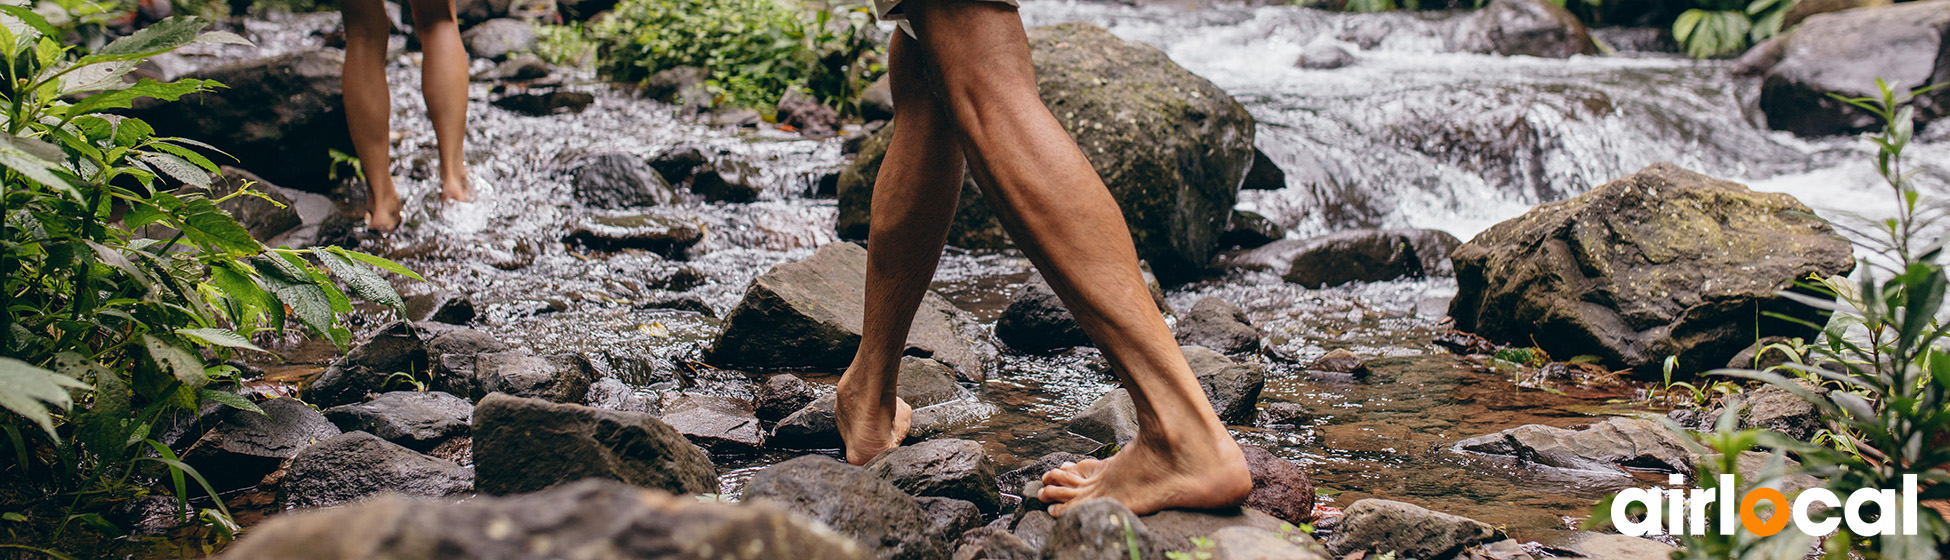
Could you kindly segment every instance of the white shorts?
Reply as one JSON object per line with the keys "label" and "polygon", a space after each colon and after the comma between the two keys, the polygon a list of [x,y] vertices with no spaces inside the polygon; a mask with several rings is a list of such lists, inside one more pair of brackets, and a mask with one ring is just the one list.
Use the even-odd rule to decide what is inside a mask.
{"label": "white shorts", "polygon": [[[874,0],[874,15],[880,21],[896,23],[899,28],[911,37],[918,38],[908,21],[905,14],[899,10],[900,4],[906,0]],[[986,0],[1008,4],[1013,7],[1019,7],[1018,0]]]}

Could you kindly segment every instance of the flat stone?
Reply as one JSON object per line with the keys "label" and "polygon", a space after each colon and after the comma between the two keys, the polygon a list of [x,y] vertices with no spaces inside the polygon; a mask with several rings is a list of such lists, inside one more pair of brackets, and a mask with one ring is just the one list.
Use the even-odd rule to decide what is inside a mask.
{"label": "flat stone", "polygon": [[1498,538],[1498,531],[1489,525],[1470,519],[1430,510],[1408,503],[1376,499],[1364,499],[1353,503],[1345,509],[1341,522],[1324,544],[1335,557],[1343,557],[1363,550],[1384,554],[1392,552],[1406,558],[1440,558],[1469,546]]}
{"label": "flat stone", "polygon": [[322,441],[305,449],[294,456],[280,486],[280,501],[285,509],[341,505],[385,492],[438,498],[471,494],[473,490],[473,472],[447,460],[429,457],[362,431],[352,431]]}
{"label": "flat stone", "polygon": [[482,398],[477,405],[473,420],[473,453],[480,492],[497,495],[531,492],[586,478],[605,478],[686,495],[717,492],[716,470],[704,452],[666,424],[647,414],[602,410],[579,405],[556,403],[495,393]]}
{"label": "flat stone", "polygon": [[869,471],[892,482],[904,491],[916,496],[936,496],[969,502],[987,514],[999,511],[1001,501],[994,469],[988,460],[986,451],[979,442],[956,439],[936,439],[894,449],[880,455],[865,465]]}
{"label": "flat stone", "polygon": [[664,402],[660,419],[698,445],[718,453],[749,452],[762,447],[764,433],[750,407],[738,400],[713,396],[685,394]]}
{"label": "flat stone", "polygon": [[220,491],[253,485],[305,448],[317,442],[339,435],[341,431],[321,414],[303,402],[289,398],[273,398],[257,404],[266,414],[239,411],[208,432],[183,454],[183,459]]}
{"label": "flat stone", "polygon": [[755,475],[745,487],[743,496],[746,501],[768,502],[826,525],[839,533],[853,538],[864,548],[883,559],[920,560],[948,557],[947,544],[931,526],[928,514],[913,498],[889,482],[862,468],[845,464],[828,457],[812,455],[800,457],[771,466]]}
{"label": "flat stone", "polygon": [[473,406],[462,398],[443,392],[419,392],[398,391],[382,394],[368,402],[334,407],[323,411],[324,416],[344,431],[361,431],[416,451],[425,452],[453,438],[466,436],[469,431]]}

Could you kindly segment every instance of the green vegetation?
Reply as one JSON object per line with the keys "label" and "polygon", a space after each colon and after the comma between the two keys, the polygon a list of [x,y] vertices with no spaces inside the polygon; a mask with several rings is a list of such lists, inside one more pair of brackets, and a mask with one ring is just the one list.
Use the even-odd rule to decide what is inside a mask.
{"label": "green vegetation", "polygon": [[[1549,0],[1571,12],[1588,25],[1593,26],[1623,23],[1645,25],[1670,25],[1674,38],[1688,55],[1702,59],[1736,55],[1753,45],[1779,34],[1786,15],[1798,0]],[[1479,8],[1487,4],[1489,0],[1346,0],[1344,10],[1364,13],[1380,11],[1464,8]]]}
{"label": "green vegetation", "polygon": [[251,336],[265,330],[282,331],[289,318],[344,348],[352,336],[340,319],[352,303],[333,277],[362,299],[397,307],[400,299],[378,269],[418,278],[391,261],[341,249],[271,249],[258,242],[219,205],[238,196],[263,196],[245,187],[221,196],[211,187],[218,165],[191,148],[210,148],[193,140],[163,136],[141,120],[110,114],[142,98],[172,99],[222,85],[199,80],[125,82],[124,77],[145,59],[193,42],[242,42],[226,32],[203,33],[204,21],[175,17],[92,50],[59,43],[72,32],[22,7],[0,6],[18,25],[0,28],[0,55],[8,62],[0,89],[0,111],[7,134],[0,136],[0,201],[6,210],[0,236],[0,350],[0,434],[4,434],[0,487],[9,492],[4,519],[14,542],[59,541],[77,524],[108,538],[120,531],[98,513],[114,502],[163,490],[174,493],[186,519],[202,520],[210,529],[206,547],[227,538],[234,527],[220,499],[193,513],[189,498],[214,492],[198,473],[152,436],[163,417],[213,402],[261,414],[251,401],[214,385],[238,379],[239,369],[225,363],[241,352],[262,352]]}
{"label": "green vegetation", "polygon": [[[712,75],[706,86],[720,104],[771,108],[791,88],[797,87],[846,114],[855,114],[858,94],[885,70],[880,62],[884,47],[875,40],[875,30],[865,6],[839,11],[824,9],[810,11],[773,0],[624,0],[602,21],[587,27],[587,35],[596,45],[597,66],[606,77],[621,82],[641,82],[657,71],[682,66],[702,67]],[[544,35],[560,38],[562,34],[550,32]]]}

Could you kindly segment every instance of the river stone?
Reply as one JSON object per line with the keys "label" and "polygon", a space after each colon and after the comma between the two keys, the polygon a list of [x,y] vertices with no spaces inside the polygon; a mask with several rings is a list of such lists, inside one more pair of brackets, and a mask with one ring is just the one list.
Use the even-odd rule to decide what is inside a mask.
{"label": "river stone", "polygon": [[732,160],[720,159],[697,168],[694,175],[689,182],[689,190],[710,202],[737,203],[749,203],[757,200],[762,192],[761,188],[753,181],[757,172],[748,164]]}
{"label": "river stone", "polygon": [[457,325],[466,325],[476,317],[475,305],[467,295],[449,290],[438,290],[432,292],[407,298],[404,302],[404,316],[409,322],[429,321]]}
{"label": "river stone", "polygon": [[1259,395],[1265,384],[1265,374],[1263,368],[1256,363],[1235,361],[1215,351],[1197,346],[1182,346],[1181,350],[1212,406],[1222,420],[1231,425],[1251,425],[1255,416]]}
{"label": "river stone", "polygon": [[973,441],[957,439],[936,439],[894,449],[880,455],[865,465],[870,472],[887,479],[903,490],[915,496],[933,496],[956,499],[973,504],[985,513],[997,513],[1001,504],[995,472],[982,445]]}
{"label": "river stone", "polygon": [[341,434],[340,430],[317,411],[299,400],[290,398],[273,398],[257,404],[265,414],[242,412],[233,414],[204,435],[183,454],[183,459],[219,490],[243,488],[257,483],[303,449],[317,442]]}
{"label": "river stone", "polygon": [[[1741,414],[1738,429],[1767,429],[1801,441],[1809,441],[1823,426],[1823,418],[1819,409],[1812,403],[1783,388],[1770,384],[1740,396],[1739,401],[1745,408]],[[1818,395],[1826,391],[1803,381],[1795,381],[1805,389]]]}
{"label": "river stone", "polygon": [[1417,258],[1421,261],[1423,275],[1433,277],[1454,277],[1454,268],[1450,258],[1452,254],[1463,242],[1446,231],[1430,229],[1401,229],[1396,231],[1407,237],[1410,246],[1414,248]]}
{"label": "river stone", "polygon": [[920,506],[927,517],[929,530],[938,539],[947,543],[953,543],[966,531],[973,530],[983,525],[983,513],[975,504],[962,500],[932,496],[918,496],[913,499]]}
{"label": "river stone", "polygon": [[430,357],[444,357],[452,355],[463,355],[470,356],[482,353],[502,352],[510,349],[508,345],[486,332],[469,328],[448,330],[427,341],[427,350]]}
{"label": "river stone", "polygon": [[1036,497],[1025,493],[1024,487],[1027,483],[1040,480],[1045,473],[1060,467],[1066,462],[1071,463],[1079,462],[1091,458],[1087,455],[1065,452],[1055,452],[1043,456],[1025,466],[997,475],[998,484],[1002,492],[1018,496],[1030,501]]}
{"label": "river stone", "polygon": [[1449,40],[1451,48],[1472,52],[1508,55],[1524,55],[1551,58],[1566,58],[1578,54],[1596,54],[1597,50],[1586,29],[1576,16],[1563,7],[1548,0],[1491,0],[1487,6],[1462,20]]}
{"label": "river stone", "polygon": [[[960,403],[981,404],[973,399],[973,394],[955,383],[945,368],[932,360],[904,357],[897,378],[897,395],[916,410],[909,436],[913,437],[942,431],[937,424],[944,422],[958,422],[963,420],[943,409]],[[777,422],[769,445],[780,448],[809,449],[837,448],[841,445],[835,417],[836,394],[828,393],[817,398],[798,411]]]}
{"label": "river stone", "polygon": [[1349,52],[1337,46],[1326,44],[1320,44],[1307,47],[1293,65],[1300,68],[1312,70],[1326,70],[1337,69],[1352,65],[1356,62],[1356,58]]}
{"label": "river stone", "polygon": [[1050,529],[1044,548],[1044,558],[1050,560],[1126,560],[1133,557],[1150,558],[1163,558],[1168,546],[1163,540],[1153,535],[1147,524],[1122,505],[1108,498],[1098,498],[1076,504],[1065,510]]}
{"label": "river stone", "polygon": [[[1123,210],[1140,257],[1150,262],[1162,279],[1174,284],[1200,273],[1212,256],[1253,158],[1254,120],[1223,90],[1177,65],[1154,47],[1119,39],[1100,27],[1079,22],[1034,28],[1028,32],[1035,72],[1044,103],[1078,144]],[[871,191],[893,127],[886,127],[863,145],[857,159],[840,175],[838,234],[844,239],[864,239],[869,231]],[[951,245],[975,250],[1008,247],[1007,238],[971,180],[966,178],[948,239]]]}
{"label": "river stone", "polygon": [[532,23],[518,19],[508,18],[487,20],[462,33],[462,41],[470,55],[474,58],[493,60],[500,60],[513,53],[533,51],[539,45]]}
{"label": "river stone", "polygon": [[1353,230],[1308,240],[1291,248],[1293,253],[1283,277],[1288,282],[1312,288],[1329,287],[1355,282],[1377,282],[1425,275],[1422,263],[1411,240],[1399,230]]}
{"label": "river stone", "polygon": [[526,88],[494,99],[491,104],[506,110],[533,117],[543,117],[555,115],[579,114],[595,102],[595,97],[591,93],[544,87]]}
{"label": "river stone", "polygon": [[483,493],[498,495],[531,492],[585,478],[605,478],[676,493],[701,494],[717,491],[716,470],[705,453],[670,427],[648,414],[604,410],[495,393],[479,400],[473,419],[473,457],[476,465],[477,487]]}
{"label": "river stone", "polygon": [[1610,418],[1579,430],[1532,424],[1508,429],[1498,433],[1466,439],[1457,443],[1456,448],[1465,451],[1511,457],[1522,463],[1551,467],[1626,476],[1625,468],[1649,469],[1686,474],[1692,473],[1692,456],[1680,441],[1663,425],[1651,421],[1632,418]]}
{"label": "river stone", "polygon": [[1295,531],[1289,536],[1277,532],[1248,527],[1227,527],[1214,532],[1209,538],[1212,543],[1211,560],[1328,560],[1311,537]]}
{"label": "river stone", "polygon": [[445,392],[421,392],[397,391],[382,394],[368,402],[338,406],[322,411],[325,417],[346,432],[361,431],[416,451],[425,452],[453,438],[466,436],[470,426],[473,406],[464,399]]}
{"label": "river stone", "polygon": [[[1883,124],[1869,113],[1830,97],[1837,94],[1847,97],[1880,97],[1876,79],[1886,80],[1893,91],[1903,92],[1933,83],[1950,82],[1950,12],[1950,0],[1927,0],[1881,7],[1812,15],[1798,27],[1768,44],[1761,61],[1745,63],[1763,75],[1758,104],[1770,128],[1789,131],[1804,136],[1846,134],[1879,129]],[[1940,88],[1917,99],[1915,105],[1919,126],[1950,114],[1950,90]]]}
{"label": "river stone", "polygon": [[395,373],[419,374],[427,369],[428,351],[420,333],[405,322],[394,322],[383,327],[370,339],[351,348],[345,356],[310,381],[302,392],[307,401],[323,406],[334,406],[363,401],[368,394],[381,392],[386,388],[389,376]]}
{"label": "river stone", "polygon": [[1782,18],[1780,29],[1790,29],[1814,15],[1863,8],[1888,6],[1893,4],[1893,0],[1799,0],[1790,5]]}
{"label": "river stone", "polygon": [[582,355],[574,353],[542,356],[533,355],[526,348],[509,351],[477,354],[475,358],[474,377],[476,384],[472,396],[478,399],[492,393],[498,392],[520,397],[539,398],[559,402],[579,402],[583,400],[594,378],[594,368]]}
{"label": "river stone", "polygon": [[473,472],[447,460],[427,456],[362,431],[351,431],[319,442],[298,453],[292,460],[279,490],[282,507],[286,509],[341,505],[384,492],[431,497],[459,496],[473,491]]}
{"label": "river stone", "polygon": [[1033,354],[1040,354],[1073,347],[1091,346],[1092,342],[1057,296],[1039,273],[1035,274],[1013,293],[1009,303],[998,318],[994,328],[996,338],[1013,350]]}
{"label": "river stone", "polygon": [[1282,239],[1286,236],[1285,230],[1268,218],[1258,213],[1244,210],[1235,210],[1226,229],[1219,237],[1219,247],[1224,248],[1256,248]]}
{"label": "river stone", "polygon": [[743,401],[716,396],[685,394],[664,402],[662,409],[661,420],[699,446],[721,453],[753,451],[763,446],[763,433],[758,419]]}
{"label": "river stone", "polygon": [[866,560],[870,558],[856,543],[769,505],[717,503],[604,480],[589,480],[522,496],[476,498],[459,503],[386,495],[356,505],[275,516],[226,549],[225,559],[360,560],[375,558],[426,560],[453,558],[572,558],[580,560],[620,560],[642,558],[718,558],[729,551],[741,551],[737,558],[752,560]]}
{"label": "river stone", "polygon": [[1244,354],[1258,351],[1264,335],[1237,306],[1215,297],[1203,297],[1176,324],[1176,339],[1180,344],[1205,347],[1229,354]]}
{"label": "river stone", "polygon": [[[727,314],[724,330],[706,357],[708,362],[729,367],[779,368],[843,368],[849,365],[859,343],[865,293],[866,250],[851,243],[832,243],[821,247],[806,261],[781,264],[755,279],[739,304]],[[952,368],[960,380],[980,383],[996,352],[962,312],[931,291],[924,299],[911,327],[906,353],[922,353]]]}
{"label": "river stone", "polygon": [[948,556],[947,544],[930,528],[928,515],[915,500],[891,483],[862,468],[846,464],[824,456],[808,455],[783,462],[760,471],[745,487],[743,496],[746,501],[768,502],[826,525],[839,533],[853,538],[876,556],[886,559],[936,559]]}
{"label": "river stone", "polygon": [[1613,560],[1667,560],[1679,549],[1651,539],[1587,531],[1580,531],[1564,536],[1546,546],[1550,551],[1569,553],[1571,558],[1583,558]]}
{"label": "river stone", "polygon": [[1405,558],[1441,558],[1471,545],[1492,540],[1498,536],[1497,529],[1476,520],[1430,510],[1408,503],[1377,499],[1364,499],[1355,502],[1347,508],[1336,530],[1324,544],[1335,557],[1346,556],[1359,551],[1371,551],[1383,554],[1393,552]]}
{"label": "river stone", "polygon": [[1297,525],[1313,521],[1316,494],[1311,482],[1301,467],[1292,461],[1275,455],[1263,448],[1251,445],[1241,445],[1255,486],[1244,503],[1245,507],[1265,512],[1274,517]]}
{"label": "river stone", "polygon": [[554,72],[554,67],[535,53],[523,53],[511,57],[490,69],[474,74],[470,79],[474,81],[524,81],[545,78]]}
{"label": "river stone", "polygon": [[[1251,508],[1234,507],[1209,510],[1167,510],[1145,515],[1140,518],[1158,544],[1168,550],[1190,551],[1196,548],[1192,539],[1208,537],[1218,531],[1230,527],[1243,527],[1269,531],[1278,531],[1285,522],[1268,514]],[[1064,517],[1068,517],[1071,510],[1065,510]]]}
{"label": "river stone", "polygon": [[1370,371],[1365,360],[1352,352],[1345,349],[1335,349],[1316,359],[1308,369],[1316,371],[1357,375],[1367,375]]}
{"label": "river stone", "polygon": [[841,118],[837,111],[799,89],[795,88],[785,93],[776,105],[776,117],[775,121],[779,124],[792,127],[806,137],[818,139],[834,136],[841,125]]}
{"label": "river stone", "polygon": [[1137,414],[1134,403],[1126,389],[1118,388],[1108,392],[1071,418],[1065,426],[1069,432],[1102,443],[1122,444],[1138,436]]}
{"label": "river stone", "polygon": [[1042,555],[1040,551],[1013,534],[1001,529],[983,527],[963,534],[952,560],[1042,560]]}
{"label": "river stone", "polygon": [[310,192],[326,192],[332,187],[330,150],[352,151],[343,105],[340,73],[344,54],[336,49],[318,49],[243,61],[193,71],[178,77],[215,80],[226,86],[187,95],[174,102],[145,98],[136,100],[129,116],[140,118],[160,132],[206,142],[228,155],[221,159],[248,162],[257,174],[275,184]]}
{"label": "river stone", "polygon": [[601,153],[581,158],[571,173],[574,197],[584,205],[595,208],[612,209],[669,204],[675,197],[670,186],[661,175],[640,157],[625,153]]}
{"label": "river stone", "polygon": [[671,185],[681,184],[692,178],[696,171],[710,161],[699,147],[691,145],[679,145],[668,149],[650,158],[649,165],[654,169]]}
{"label": "river stone", "polygon": [[578,245],[600,251],[614,251],[628,249],[644,250],[669,258],[683,258],[688,250],[704,239],[703,227],[696,218],[653,212],[588,215],[574,223],[565,239]]}
{"label": "river stone", "polygon": [[891,85],[890,74],[884,74],[862,91],[858,100],[859,104],[860,117],[868,122],[889,120],[895,115]]}
{"label": "river stone", "polygon": [[805,407],[818,397],[819,393],[812,384],[793,374],[779,374],[771,377],[763,384],[756,389],[755,402],[755,414],[759,419],[776,422]]}
{"label": "river stone", "polygon": [[1641,376],[1656,376],[1666,356],[1677,356],[1677,372],[1695,372],[1720,367],[1759,336],[1813,336],[1812,330],[1777,319],[1755,320],[1773,312],[1811,322],[1820,318],[1814,309],[1777,295],[1808,275],[1845,275],[1854,268],[1850,243],[1790,195],[1752,191],[1662,162],[1569,200],[1540,205],[1522,216],[1491,227],[1453,253],[1459,288],[1449,310],[1457,330],[1479,334],[1493,341],[1536,346],[1555,356],[1597,355],[1613,368],[1635,368]]}

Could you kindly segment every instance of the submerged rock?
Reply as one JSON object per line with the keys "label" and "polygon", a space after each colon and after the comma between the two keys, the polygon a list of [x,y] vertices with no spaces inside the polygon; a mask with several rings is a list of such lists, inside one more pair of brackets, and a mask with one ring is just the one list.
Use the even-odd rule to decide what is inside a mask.
{"label": "submerged rock", "polygon": [[[1755,49],[1766,55],[1743,59],[1750,70],[1763,75],[1758,104],[1770,128],[1808,136],[1848,134],[1880,128],[1881,121],[1869,113],[1830,97],[1881,97],[1876,80],[1885,79],[1892,90],[1902,93],[1928,84],[1950,82],[1950,6],[1950,0],[1927,0],[1888,6],[1814,15],[1786,34]],[[1950,114],[1950,90],[1940,88],[1915,100],[1919,126]]]}
{"label": "submerged rock", "polygon": [[538,117],[581,113],[594,103],[596,97],[591,93],[550,88],[537,88],[539,89],[516,91],[495,99],[491,102],[497,107],[529,116]]}
{"label": "submerged rock", "polygon": [[1493,527],[1475,520],[1430,510],[1408,503],[1376,499],[1363,499],[1349,506],[1332,536],[1324,543],[1328,550],[1338,558],[1362,551],[1371,551],[1384,554],[1392,552],[1406,558],[1441,558],[1472,545],[1497,538],[1498,532]]}
{"label": "submerged rock", "polygon": [[1692,473],[1692,455],[1664,425],[1645,420],[1628,418],[1611,418],[1577,430],[1534,424],[1508,429],[1501,432],[1462,440],[1455,445],[1460,450],[1513,458],[1520,463],[1622,476],[1628,475],[1624,468],[1649,469],[1686,474]]}
{"label": "submerged rock", "polygon": [[1561,6],[1548,0],[1491,0],[1487,6],[1462,20],[1450,42],[1451,48],[1474,52],[1533,56],[1551,58],[1566,58],[1578,54],[1596,54],[1597,50],[1586,29],[1576,16]]}
{"label": "submerged rock", "polygon": [[679,258],[705,238],[703,228],[696,220],[657,213],[629,214],[591,216],[574,225],[568,234],[567,239],[581,246],[602,251],[633,249],[648,251],[666,257]]}
{"label": "submerged rock", "polygon": [[948,557],[947,543],[930,527],[928,515],[916,501],[893,484],[860,467],[851,466],[825,456],[803,456],[774,465],[756,474],[745,487],[743,496],[746,501],[776,504],[784,509],[807,517],[854,539],[879,558],[923,560]]}
{"label": "submerged rock", "polygon": [[473,472],[447,460],[429,457],[362,431],[352,431],[324,440],[301,451],[292,460],[280,488],[280,501],[285,509],[341,505],[384,492],[436,498],[469,494],[473,489]]}
{"label": "submerged rock", "polygon": [[1369,368],[1365,361],[1357,355],[1345,349],[1336,349],[1316,359],[1309,369],[1315,371],[1347,374],[1360,376],[1369,374]]}
{"label": "submerged rock", "polygon": [[1264,335],[1237,306],[1214,297],[1200,298],[1176,325],[1176,339],[1180,344],[1208,348],[1229,354],[1253,353],[1259,350]]}
{"label": "submerged rock", "polygon": [[1304,50],[1294,65],[1303,69],[1316,70],[1322,70],[1339,69],[1353,64],[1357,61],[1353,55],[1340,47],[1329,45],[1315,45]]}
{"label": "submerged rock", "polygon": [[1661,163],[1572,199],[1538,206],[1523,216],[1494,226],[1454,252],[1459,291],[1448,310],[1457,328],[1498,341],[1538,345],[1551,355],[1597,355],[1613,367],[1636,368],[1641,375],[1655,375],[1663,358],[1675,355],[1680,373],[1720,367],[1759,336],[1803,336],[1813,332],[1784,320],[1758,319],[1772,312],[1813,321],[1815,310],[1777,295],[1800,278],[1846,274],[1854,267],[1850,243],[1790,195],[1759,192]]}
{"label": "submerged rock", "polygon": [[870,471],[892,482],[904,491],[916,496],[934,496],[969,502],[986,514],[999,511],[1001,500],[993,466],[989,463],[985,449],[979,442],[956,439],[936,439],[894,449],[880,455],[864,466]]}
{"label": "submerged rock", "polygon": [[183,454],[182,458],[220,491],[251,486],[278,468],[280,464],[315,443],[341,434],[340,430],[322,415],[303,402],[288,398],[273,398],[257,404],[266,414],[239,411],[205,434]]}
{"label": "submerged rock", "polygon": [[324,416],[345,432],[361,431],[420,452],[425,452],[453,438],[467,436],[470,426],[473,406],[463,399],[448,393],[396,391],[383,394],[368,402],[339,406],[323,411]]}
{"label": "submerged rock", "polygon": [[654,169],[669,183],[673,185],[681,184],[691,179],[697,170],[711,161],[698,147],[689,145],[679,145],[666,150],[651,158],[648,164]]}
{"label": "submerged rock", "polygon": [[586,478],[603,478],[684,494],[707,494],[718,489],[715,469],[705,453],[666,424],[647,414],[603,410],[493,393],[479,401],[473,419],[473,451],[479,491],[495,495],[531,492]]}

